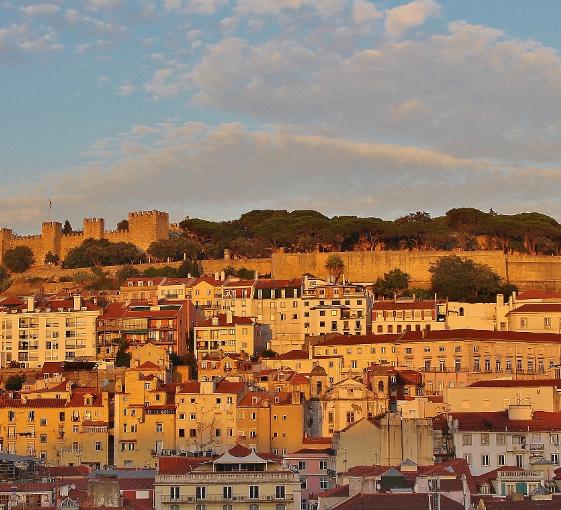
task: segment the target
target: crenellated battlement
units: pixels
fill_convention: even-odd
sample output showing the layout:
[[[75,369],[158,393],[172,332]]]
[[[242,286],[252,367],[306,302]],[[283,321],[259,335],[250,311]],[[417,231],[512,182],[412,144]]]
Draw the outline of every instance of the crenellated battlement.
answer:
[[[46,254],[50,252],[57,255],[63,260],[70,250],[78,246],[86,239],[91,238],[99,240],[104,239],[114,242],[128,242],[134,244],[143,250],[147,249],[151,243],[161,239],[168,239],[170,229],[169,216],[167,212],[153,210],[151,211],[135,211],[128,214],[129,230],[105,230],[105,219],[98,217],[89,217],[83,219],[83,231],[77,231],[67,234],[62,234],[62,223],[55,221],[41,222],[41,235],[17,236],[10,228],[0,228],[0,263],[2,262],[3,254],[8,250],[19,245],[28,246],[34,253],[36,264],[42,264]]]

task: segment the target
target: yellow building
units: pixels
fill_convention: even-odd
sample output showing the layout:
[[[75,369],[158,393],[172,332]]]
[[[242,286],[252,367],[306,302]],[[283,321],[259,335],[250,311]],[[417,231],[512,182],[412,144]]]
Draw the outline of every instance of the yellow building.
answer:
[[[222,287],[223,281],[207,276],[203,276],[195,279],[186,290],[195,308],[205,317],[209,318],[223,311],[222,294]]]
[[[194,331],[195,340],[194,344],[195,356],[198,358],[206,354],[223,352],[228,354],[244,352],[251,355],[261,350],[260,335],[260,328],[251,318],[234,316],[229,311],[224,314],[220,314],[207,319],[198,321],[195,326]]]
[[[279,459],[237,445],[219,457],[202,462],[198,459],[161,457],[158,473],[155,480],[155,510],[186,510],[194,508],[208,510],[232,510],[236,509],[263,510],[300,510],[301,506],[300,494],[301,490],[300,480],[296,474],[282,466]]]
[[[238,405],[237,417],[238,437],[238,442],[248,447],[259,451],[270,452],[280,455],[301,449],[304,435],[304,402],[298,392],[287,393],[283,392],[252,391],[247,393]]]
[[[122,380],[117,383],[115,391],[114,434],[114,464],[118,467],[152,467],[156,465],[156,453],[161,450],[175,448],[175,404],[172,390],[153,374],[145,374],[140,367],[130,369],[126,371]]]
[[[150,301],[158,298],[158,287],[164,279],[163,277],[136,277],[128,279],[120,286],[119,301],[126,303],[130,303],[132,301]]]
[[[226,353],[222,350],[217,353],[210,353],[204,354],[198,357],[197,362],[198,380],[203,381],[208,381],[214,378],[235,377],[242,380],[251,379],[253,372],[253,364],[246,352],[236,353]]]
[[[197,382],[193,381],[185,383],[177,387],[175,396],[176,410],[175,448],[182,451],[193,452],[204,452],[208,451],[221,453],[235,444],[237,437],[237,411],[238,401],[246,394],[245,384],[241,382],[224,380],[212,380]]]
[[[308,275],[304,274],[302,292],[304,323],[304,334],[313,336],[331,333],[337,333],[349,335],[365,335],[370,328],[371,304],[371,298],[364,286],[347,283],[336,284]]]
[[[25,302],[18,299],[5,299],[0,302],[0,366],[5,367],[13,361],[19,363],[19,367],[40,368],[46,361],[83,360],[96,360],[96,320],[102,311],[101,307],[88,302],[84,302],[80,296],[74,296],[74,299],[45,301],[41,302],[32,297],[28,297]]]
[[[108,439],[109,413],[108,394],[93,388],[71,388],[71,384],[66,382],[51,386],[44,387],[44,381],[39,381],[33,389],[10,397],[4,396],[0,401],[0,433],[2,450],[12,454],[37,456],[48,464],[66,466],[84,463],[97,468],[109,463],[110,456]]]
[[[444,331],[407,332],[397,335],[343,336],[335,337],[311,347],[313,357],[343,355],[342,374],[360,373],[372,363],[421,371],[425,382],[425,392],[430,393],[442,393],[445,387],[466,386],[478,380],[500,376],[534,378],[545,377],[546,372],[561,361],[561,335],[555,333],[467,330],[442,330]]]

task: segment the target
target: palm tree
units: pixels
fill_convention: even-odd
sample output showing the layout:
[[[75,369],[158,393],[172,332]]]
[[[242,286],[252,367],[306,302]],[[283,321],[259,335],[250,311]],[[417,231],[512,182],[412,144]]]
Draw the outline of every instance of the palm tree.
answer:
[[[343,260],[341,256],[334,254],[330,254],[326,262],[325,267],[328,271],[333,281],[336,282],[341,274],[343,273],[344,269],[344,264]]]

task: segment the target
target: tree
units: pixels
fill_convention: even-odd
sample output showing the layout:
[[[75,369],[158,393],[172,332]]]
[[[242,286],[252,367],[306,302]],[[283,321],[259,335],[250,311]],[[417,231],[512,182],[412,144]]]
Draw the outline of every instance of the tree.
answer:
[[[11,283],[9,276],[9,273],[6,267],[2,265],[0,265],[0,293],[8,289]]]
[[[264,358],[273,358],[277,356],[279,354],[273,350],[269,349],[265,349],[264,351],[263,349],[262,356]]]
[[[127,219],[123,219],[117,223],[117,230],[120,231],[128,231],[129,229],[129,223]]]
[[[25,381],[25,376],[20,374],[11,375],[6,379],[5,388],[8,391],[20,391]]]
[[[481,231],[489,215],[475,208],[455,208],[446,212],[446,220],[449,227],[455,232],[459,247],[465,250],[475,245],[473,237]]]
[[[186,260],[176,269],[176,276],[182,278],[192,277],[196,277],[200,276],[200,270],[198,262],[195,260]]]
[[[378,278],[375,284],[375,291],[378,296],[391,297],[395,295],[400,296],[409,288],[410,276],[406,273],[397,268],[395,268],[384,274],[383,278]]]
[[[33,253],[31,249],[25,246],[17,246],[17,247],[10,249],[5,252],[3,260],[6,267],[11,271],[17,273],[22,273],[31,267],[35,261]]]
[[[325,267],[334,281],[337,281],[340,276],[344,270],[344,262],[341,256],[334,254],[330,254],[325,264]]]
[[[54,254],[50,251],[45,255],[44,262],[47,265],[56,265],[58,264],[60,259],[58,255]]]
[[[128,344],[126,339],[122,338],[119,343],[115,358],[115,367],[130,367],[130,363],[132,355],[128,351]]]
[[[64,261],[63,266],[67,268],[74,268],[98,266],[118,265],[129,264],[133,262],[141,262],[145,260],[145,254],[141,251],[134,244],[122,242],[114,243],[106,239],[86,239],[77,247],[70,250],[67,255]]]
[[[111,277],[109,272],[105,271],[100,267],[92,267],[90,271],[91,271],[91,275],[89,281],[86,286],[88,290],[110,290],[116,288],[116,283]]]
[[[247,280],[251,280],[255,278],[255,272],[244,267],[243,267],[239,269],[238,269],[236,273],[239,278]]]
[[[73,233],[73,230],[71,225],[68,219],[66,220],[65,221],[62,229],[62,233],[67,235]]]
[[[428,268],[431,275],[431,283],[432,291],[443,297],[456,301],[477,302],[493,302],[499,293],[511,293],[514,289],[513,285],[504,284],[501,278],[488,266],[454,255],[441,257]]]
[[[196,259],[200,249],[199,243],[184,237],[179,237],[177,238],[166,239],[153,242],[148,248],[147,253],[152,256],[160,260],[166,260],[177,261],[187,259],[192,260]]]
[[[115,275],[117,282],[120,284],[124,282],[130,278],[140,277],[142,273],[131,264],[127,264],[119,268]]]

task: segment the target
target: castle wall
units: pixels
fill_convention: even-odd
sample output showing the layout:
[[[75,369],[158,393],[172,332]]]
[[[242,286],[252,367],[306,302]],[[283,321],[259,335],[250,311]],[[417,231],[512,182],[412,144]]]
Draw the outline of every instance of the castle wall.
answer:
[[[36,265],[43,265],[45,256],[49,251],[57,255],[62,261],[71,249],[79,246],[85,239],[92,238],[97,240],[106,238],[113,242],[130,242],[145,251],[152,242],[162,239],[168,239],[170,230],[168,213],[157,211],[143,211],[129,213],[129,230],[105,232],[105,220],[101,218],[84,218],[84,232],[76,232],[69,234],[62,234],[62,224],[58,222],[43,222],[41,229],[41,234],[32,236],[16,236],[10,229],[4,228],[0,229],[0,263],[2,263],[3,255],[7,250],[17,246],[27,246],[33,251]]]

